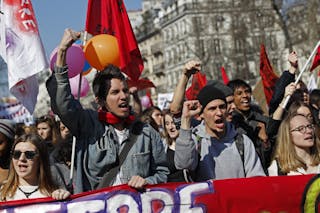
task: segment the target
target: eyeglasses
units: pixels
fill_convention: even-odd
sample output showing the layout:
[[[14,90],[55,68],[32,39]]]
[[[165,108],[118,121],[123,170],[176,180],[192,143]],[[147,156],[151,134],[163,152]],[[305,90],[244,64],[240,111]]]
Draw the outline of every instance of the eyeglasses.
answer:
[[[294,129],[290,130],[291,132],[296,131],[298,131],[303,134],[306,133],[307,129],[309,129],[313,131],[314,131],[315,127],[314,124],[310,124],[306,125],[303,125],[299,126]]]
[[[32,160],[39,154],[35,151],[27,151],[23,152],[19,150],[14,150],[12,153],[12,158],[16,160],[18,160],[20,158],[22,153],[24,153],[26,158],[26,159],[31,160]]]

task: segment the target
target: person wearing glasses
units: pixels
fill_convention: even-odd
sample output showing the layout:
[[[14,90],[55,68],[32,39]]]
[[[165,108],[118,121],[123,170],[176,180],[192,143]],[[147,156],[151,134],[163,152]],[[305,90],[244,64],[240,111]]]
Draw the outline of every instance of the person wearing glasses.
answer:
[[[15,124],[13,121],[6,119],[0,119],[0,185],[1,185],[3,181],[7,178],[9,170],[10,160],[10,151],[13,144],[13,142],[15,134]]]
[[[318,138],[315,133],[315,126],[311,120],[304,115],[300,114],[289,114],[282,122],[280,125],[276,142],[275,150],[272,162],[268,169],[269,176],[291,175],[312,174],[316,173],[320,173],[320,142]]]
[[[24,134],[16,139],[11,152],[12,159],[11,160],[8,178],[0,188],[0,201],[18,200],[23,199],[39,198],[51,196],[55,199],[65,199],[70,196],[69,192],[65,190],[57,188],[53,182],[50,170],[47,148],[41,137],[35,134]]]

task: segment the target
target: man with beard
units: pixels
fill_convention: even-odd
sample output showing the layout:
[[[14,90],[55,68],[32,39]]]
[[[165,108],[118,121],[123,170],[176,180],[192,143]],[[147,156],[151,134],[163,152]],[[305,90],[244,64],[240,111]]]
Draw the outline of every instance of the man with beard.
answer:
[[[186,101],[183,107],[181,121],[181,127],[179,136],[176,141],[175,166],[179,169],[188,169],[196,174],[194,178],[197,181],[204,181],[212,179],[222,179],[261,176],[265,176],[261,163],[254,148],[252,141],[246,135],[238,134],[235,129],[232,123],[226,122],[226,110],[227,106],[224,94],[212,85],[207,85],[199,92],[197,100]],[[203,122],[195,128],[191,129],[191,121],[192,117],[200,113]],[[237,140],[241,141],[244,153],[241,154],[237,144]]]
[[[118,67],[110,65],[96,74],[93,83],[93,91],[95,95],[96,101],[100,107],[98,111],[83,109],[79,101],[74,98],[71,93],[68,76],[68,67],[66,63],[66,53],[68,48],[80,37],[80,33],[66,28],[57,52],[57,59],[53,73],[46,83],[51,100],[52,109],[75,137],[77,138],[77,170],[75,185],[75,193],[92,190],[98,188],[123,184],[127,183],[130,186],[136,188],[142,188],[147,184],[154,184],[166,182],[169,171],[167,167],[166,158],[163,145],[159,133],[155,131],[152,127],[146,124],[135,122],[129,106],[129,90],[124,76]],[[127,150],[123,156],[123,150]]]
[[[228,85],[233,90],[234,96],[234,101],[236,108],[233,114],[233,123],[237,131],[241,134],[245,134],[251,139],[260,158],[263,167],[266,172],[269,165],[271,156],[271,146],[266,132],[268,121],[268,117],[264,116],[261,111],[259,107],[252,104],[251,101],[252,90],[250,86],[244,81],[240,79],[236,79],[229,82]]]

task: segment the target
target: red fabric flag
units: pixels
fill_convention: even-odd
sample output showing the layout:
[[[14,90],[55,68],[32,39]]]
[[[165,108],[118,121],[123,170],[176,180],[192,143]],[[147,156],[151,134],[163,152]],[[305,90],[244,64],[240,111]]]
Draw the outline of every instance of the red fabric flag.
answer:
[[[269,105],[271,99],[274,91],[274,88],[275,84],[279,77],[274,73],[271,65],[268,58],[265,48],[265,47],[262,43],[260,53],[260,74],[262,81],[267,104]]]
[[[109,34],[114,36],[117,38],[120,52],[120,66],[121,70],[129,76],[132,80],[138,80],[141,74],[144,67],[142,57],[136,41],[126,10],[123,0],[89,0],[88,5],[86,23],[86,31],[92,35],[103,34]]]
[[[310,69],[310,71],[313,71],[316,67],[320,65],[320,45],[317,50],[317,52],[314,58],[312,65]],[[319,76],[320,74],[320,73],[318,74]]]
[[[225,85],[227,85],[229,83],[229,79],[227,75],[224,67],[222,65],[221,69],[221,73],[222,79]]]
[[[186,90],[186,96],[188,100],[193,100],[197,99],[197,96],[199,92],[207,83],[206,75],[199,72],[197,72],[197,73],[193,75],[192,83],[190,87]]]
[[[146,91],[146,96],[149,98],[150,106],[154,106],[151,95],[151,91],[150,88],[147,88]]]
[[[138,90],[142,90],[153,87],[155,88],[156,87],[153,82],[148,79],[144,78],[142,78],[136,81],[129,79],[127,81],[129,89],[131,87],[137,87]]]

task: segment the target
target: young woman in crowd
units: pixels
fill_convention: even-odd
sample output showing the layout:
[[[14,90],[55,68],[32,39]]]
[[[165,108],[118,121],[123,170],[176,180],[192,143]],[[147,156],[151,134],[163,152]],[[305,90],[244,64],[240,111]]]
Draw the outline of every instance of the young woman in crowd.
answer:
[[[34,198],[39,198],[51,196],[55,199],[64,199],[71,195],[68,191],[62,189],[58,189],[53,182],[50,170],[49,159],[46,145],[38,135],[34,134],[25,134],[16,139],[11,152],[12,159],[10,164],[10,168],[8,178],[4,183],[0,189],[0,201],[4,201]]]
[[[173,115],[169,112],[165,111],[163,115],[164,133],[164,139],[166,150],[166,155],[168,163],[168,167],[170,171],[170,173],[168,176],[168,182],[191,182],[192,180],[188,170],[184,169],[185,170],[179,170],[175,167],[174,163],[175,147],[175,143],[176,139],[179,135],[179,131],[177,129],[173,119]]]
[[[290,114],[283,120],[281,124],[278,132],[278,136],[276,142],[276,146],[272,163],[268,169],[269,176],[288,175],[311,174],[320,172],[320,152],[319,154],[320,146],[320,142],[318,138],[315,133],[315,126],[310,117],[300,114],[296,113],[294,114]]]
[[[10,151],[13,144],[14,137],[15,135],[15,131],[14,122],[10,120],[4,119],[0,119],[0,185],[2,184],[4,180],[6,180],[8,175],[10,162]]]
[[[162,113],[160,108],[156,106],[151,106],[143,111],[141,117],[141,121],[144,122],[148,123],[155,129],[159,132],[161,132],[162,128]]]
[[[56,145],[59,138],[59,133],[56,122],[55,121],[53,117],[49,116],[42,116],[36,120],[36,125],[37,131],[38,133],[45,142],[47,145],[49,153],[51,153],[53,150],[55,145]]]

